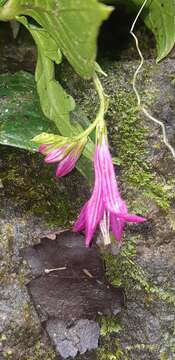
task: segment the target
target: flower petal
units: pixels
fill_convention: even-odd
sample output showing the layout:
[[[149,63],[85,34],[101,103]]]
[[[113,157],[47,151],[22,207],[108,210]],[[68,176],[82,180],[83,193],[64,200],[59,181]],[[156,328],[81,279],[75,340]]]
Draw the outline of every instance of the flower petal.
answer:
[[[118,218],[116,214],[111,213],[110,218],[111,228],[114,235],[116,239],[116,240],[121,241],[122,235],[124,230],[125,222],[125,221]]]
[[[38,150],[40,153],[45,155],[46,150],[47,146],[45,144],[41,144],[43,145],[40,145]]]
[[[95,178],[95,182],[93,192],[91,197],[88,203],[86,215],[86,238],[85,240],[87,248],[89,246],[92,240],[92,238],[97,226],[100,222],[103,216],[104,210],[103,198],[102,191],[102,178],[100,169],[99,164],[99,152],[98,145],[96,148],[94,160]]]
[[[65,147],[61,147],[59,148],[54,150],[50,152],[49,153],[45,158],[46,159],[44,159],[46,163],[52,163],[60,161],[64,156],[64,152],[66,148]]]
[[[75,156],[75,150],[73,149],[60,163],[57,168],[56,172],[56,176],[61,177],[65,176],[66,175],[70,172],[71,172],[73,168],[74,168],[77,161],[81,153],[79,151]]]
[[[86,202],[81,210],[80,214],[77,220],[74,225],[73,230],[75,232],[79,232],[83,230],[84,229],[85,229],[86,222],[85,224],[86,218],[86,213],[88,202]]]
[[[100,160],[100,166],[103,178],[102,180],[103,186],[104,201],[107,209],[111,212],[112,212],[116,213],[121,211],[122,201],[118,188],[115,173],[111,155],[107,144],[105,138],[104,138],[99,152],[100,154],[99,158]]]
[[[135,215],[129,214],[124,214],[120,213],[116,215],[120,218],[120,219],[125,221],[127,222],[131,222],[138,223],[147,221],[147,219],[143,217]]]

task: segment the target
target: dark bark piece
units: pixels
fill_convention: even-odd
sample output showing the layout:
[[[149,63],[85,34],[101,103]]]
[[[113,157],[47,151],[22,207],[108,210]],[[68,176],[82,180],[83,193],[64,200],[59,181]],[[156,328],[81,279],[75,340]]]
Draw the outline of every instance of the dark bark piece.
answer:
[[[90,248],[85,248],[84,241],[84,237],[80,235],[67,231],[57,235],[56,240],[51,240],[47,238],[43,238],[41,243],[32,247],[23,250],[24,257],[26,258],[31,268],[33,275],[40,275],[45,274],[45,269],[67,267],[66,273],[60,271],[59,274],[55,273],[54,276],[57,275],[65,277],[72,277],[72,271],[79,278],[84,277],[83,268],[89,270],[95,278],[104,278],[103,263],[99,254],[94,246]]]
[[[45,323],[45,327],[57,351],[65,358],[69,356],[75,356],[78,352],[83,353],[87,350],[93,349],[98,346],[99,331],[99,327],[96,321],[97,315],[102,314],[109,315],[116,314],[121,311],[121,307],[123,303],[123,291],[108,284],[105,279],[104,274],[103,262],[95,246],[89,249],[85,248],[83,236],[68,232],[63,232],[53,241],[46,238],[42,239],[41,244],[28,248],[23,251],[23,255],[30,265],[32,273],[35,277],[28,285],[28,289],[36,308],[42,322]],[[56,270],[46,275],[45,269],[65,268],[62,270]]]

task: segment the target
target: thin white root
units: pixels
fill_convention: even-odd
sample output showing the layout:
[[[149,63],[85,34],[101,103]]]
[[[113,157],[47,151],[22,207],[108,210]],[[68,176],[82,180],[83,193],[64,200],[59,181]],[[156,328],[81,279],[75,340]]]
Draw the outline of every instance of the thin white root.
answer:
[[[145,0],[142,5],[133,23],[131,28],[130,33],[133,37],[135,41],[137,50],[140,57],[140,63],[136,70],[134,74],[132,83],[133,87],[137,100],[138,106],[143,113],[151,120],[155,123],[162,127],[162,131],[163,137],[163,141],[165,145],[170,151],[173,157],[175,158],[175,150],[171,145],[168,140],[166,133],[166,129],[165,126],[162,121],[152,116],[145,107],[141,105],[141,98],[138,90],[137,89],[137,82],[138,76],[142,67],[143,67],[144,62],[144,58],[140,48],[138,39],[134,32],[134,29],[137,21],[148,0]]]
[[[146,107],[141,107],[141,109],[146,116],[151,120],[157,124],[161,126],[162,129],[163,139],[164,144],[168,147],[172,154],[175,159],[175,150],[171,145],[168,140],[166,133],[166,129],[164,124],[163,123],[163,122],[158,119],[157,119],[150,114],[145,108]]]

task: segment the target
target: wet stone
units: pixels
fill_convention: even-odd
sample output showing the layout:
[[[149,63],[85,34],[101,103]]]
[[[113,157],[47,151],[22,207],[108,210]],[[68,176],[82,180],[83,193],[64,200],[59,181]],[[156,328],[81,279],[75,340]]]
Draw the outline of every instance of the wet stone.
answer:
[[[74,357],[79,353],[81,354],[98,347],[99,326],[96,320],[98,315],[115,315],[121,311],[121,307],[123,303],[123,291],[108,284],[104,276],[103,262],[95,246],[86,250],[84,243],[84,237],[70,232],[64,232],[57,236],[55,241],[47,238],[43,238],[40,244],[28,248],[23,251],[23,255],[30,266],[33,278],[28,285],[28,290],[30,294],[41,321],[47,332],[56,350],[63,358]],[[49,271],[52,269],[59,269],[54,271]]]

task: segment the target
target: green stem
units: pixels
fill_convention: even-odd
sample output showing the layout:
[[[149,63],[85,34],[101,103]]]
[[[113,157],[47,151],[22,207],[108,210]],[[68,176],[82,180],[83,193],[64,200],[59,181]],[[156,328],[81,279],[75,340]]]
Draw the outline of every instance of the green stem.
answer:
[[[93,122],[86,130],[76,137],[76,139],[80,139],[84,137],[88,137],[93,130],[97,127],[102,130],[102,129],[106,129],[105,120],[104,121],[104,116],[108,108],[108,101],[107,97],[104,92],[101,82],[97,74],[95,73],[93,77],[93,81],[98,95],[100,104],[98,112],[94,121]]]
[[[104,136],[105,135],[107,140],[107,129],[105,121],[105,113],[106,113],[108,109],[109,101],[107,96],[104,92],[104,90],[100,81],[97,75],[94,81],[96,89],[97,90],[100,101],[100,107],[97,117],[99,114],[99,120],[96,127],[96,143],[101,143],[102,139]]]

